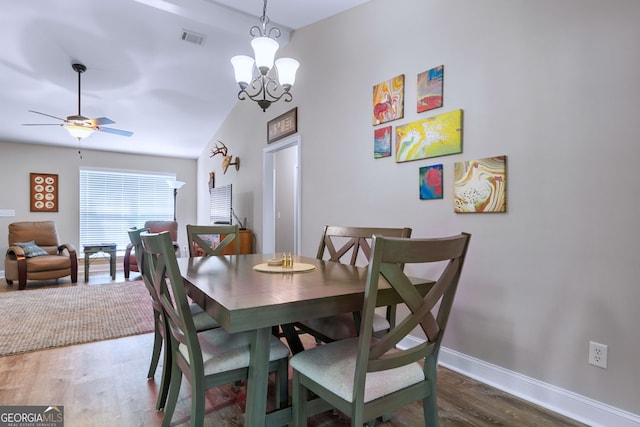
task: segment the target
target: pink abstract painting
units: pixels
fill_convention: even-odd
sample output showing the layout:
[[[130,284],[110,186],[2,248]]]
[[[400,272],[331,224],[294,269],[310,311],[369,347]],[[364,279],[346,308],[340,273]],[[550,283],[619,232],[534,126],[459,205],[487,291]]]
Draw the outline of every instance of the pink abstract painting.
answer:
[[[373,91],[373,125],[381,124],[404,117],[404,75],[400,75],[374,86]]]

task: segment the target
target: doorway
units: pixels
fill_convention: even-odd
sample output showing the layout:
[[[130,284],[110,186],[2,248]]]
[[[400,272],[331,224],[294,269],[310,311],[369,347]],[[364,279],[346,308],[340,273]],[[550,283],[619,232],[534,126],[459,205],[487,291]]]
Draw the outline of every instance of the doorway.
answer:
[[[300,213],[301,188],[300,183],[300,136],[294,136],[264,148],[263,156],[263,254],[274,254],[284,251],[299,254],[300,250],[300,228],[301,224]]]

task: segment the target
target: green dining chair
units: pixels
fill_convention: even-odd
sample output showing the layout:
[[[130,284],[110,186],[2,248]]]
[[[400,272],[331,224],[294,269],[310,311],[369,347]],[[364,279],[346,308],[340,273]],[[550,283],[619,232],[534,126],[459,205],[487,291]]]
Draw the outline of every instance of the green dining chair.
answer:
[[[203,426],[205,410],[205,389],[248,379],[251,333],[228,333],[222,328],[218,328],[196,333],[194,319],[189,308],[186,292],[169,234],[165,232],[158,234],[142,233],[141,237],[146,260],[146,265],[159,298],[163,312],[164,323],[167,328],[165,332],[170,338],[171,362],[171,377],[163,421],[163,426],[169,426],[176,406],[183,374],[191,386],[191,426]],[[269,372],[276,372],[276,407],[284,407],[288,400],[288,364],[289,348],[275,337],[271,337]]]
[[[368,271],[359,337],[333,342],[304,351],[293,356],[290,361],[293,371],[293,420],[295,426],[306,426],[308,413],[307,396],[311,393],[351,418],[351,426],[361,426],[406,405],[422,399],[425,426],[438,426],[436,379],[438,355],[463,266],[470,238],[469,234],[462,234],[446,238],[422,239],[392,238],[373,236],[371,260]],[[401,297],[409,311],[391,330],[380,339],[373,337],[372,327],[381,274]],[[442,269],[440,277],[424,297],[414,287],[404,272],[403,264],[411,265]],[[407,348],[397,348],[398,344],[417,327],[424,333],[426,341]]]
[[[157,368],[162,348],[164,342],[167,348],[170,344],[165,334],[165,328],[163,323],[162,308],[150,274],[144,274],[148,272],[145,268],[145,256],[140,235],[144,232],[149,232],[148,228],[138,228],[134,227],[128,230],[129,238],[133,247],[139,269],[142,275],[143,281],[149,292],[151,298],[154,315],[154,341],[151,360],[147,378],[150,379],[154,378]],[[163,361],[163,365],[158,397],[156,405],[156,409],[160,410],[164,407],[168,393],[171,364],[171,350],[165,349]],[[193,317],[195,327],[198,332],[207,330],[219,327],[219,324],[196,304],[189,304],[189,309]]]
[[[369,262],[371,250],[370,242],[374,234],[389,237],[402,237],[407,238],[411,236],[411,228],[379,228],[357,227],[325,226],[321,238],[317,253],[317,259],[322,259],[326,257],[327,261],[347,263],[353,266],[366,266]],[[295,324],[298,329],[313,336],[317,342],[330,342],[357,336],[359,328],[360,313],[345,313],[336,315],[302,321]],[[374,316],[373,330],[376,335],[384,334],[394,325],[396,312],[395,306],[387,306],[385,314],[376,312]]]
[[[189,253],[191,257],[196,256],[196,245],[203,251],[205,256],[212,256],[228,254],[233,254],[238,255],[240,252],[240,237],[238,225],[213,225],[209,226],[188,224],[186,227],[189,246]]]

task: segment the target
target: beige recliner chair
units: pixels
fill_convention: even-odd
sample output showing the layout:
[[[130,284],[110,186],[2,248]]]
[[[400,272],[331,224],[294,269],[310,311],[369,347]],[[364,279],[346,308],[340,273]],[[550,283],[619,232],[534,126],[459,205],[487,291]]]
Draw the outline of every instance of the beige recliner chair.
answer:
[[[70,275],[73,283],[77,283],[77,272],[78,268],[76,250],[71,244],[60,244],[54,221],[33,221],[31,222],[20,222],[9,224],[8,242],[9,246],[5,259],[5,279],[10,286],[14,280],[18,280],[20,290],[25,289],[28,280],[45,280],[56,279]]]

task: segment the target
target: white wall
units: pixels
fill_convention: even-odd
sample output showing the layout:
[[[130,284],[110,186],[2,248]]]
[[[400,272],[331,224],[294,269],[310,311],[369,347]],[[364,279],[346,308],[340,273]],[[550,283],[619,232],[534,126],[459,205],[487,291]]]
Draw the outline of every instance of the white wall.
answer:
[[[4,142],[0,142],[0,168],[4,175],[4,182],[0,187],[0,209],[15,209],[15,217],[0,217],[0,228],[5,234],[9,223],[21,221],[55,220],[59,236],[63,242],[73,244],[79,251],[79,168],[84,167],[107,168],[125,170],[176,173],[176,179],[187,183],[177,192],[177,218],[179,225],[178,237],[182,247],[187,242],[185,224],[195,221],[196,187],[196,160],[192,160],[153,156],[144,156],[82,149],[82,159],[79,155],[77,149]],[[59,211],[54,213],[30,212],[30,172],[58,174],[59,182]],[[5,236],[0,241],[0,251],[6,252],[8,243]]]
[[[365,5],[295,32],[289,45],[279,54],[296,57],[301,64],[291,104],[278,103],[264,113],[251,101],[240,102],[213,140],[220,139],[242,156],[242,169],[226,177],[251,198],[250,223],[261,241],[261,157],[266,138],[266,122],[297,105],[302,146],[302,253],[312,257],[323,225],[411,226],[414,236],[441,236],[467,231],[474,235],[444,344],[448,348],[541,381],[639,415],[640,347],[637,304],[640,299],[638,250],[636,162],[640,155],[637,122],[640,111],[640,2],[632,0],[373,0]],[[373,159],[372,86],[399,74],[406,75],[405,118],[391,123],[396,125],[459,108],[464,109],[464,153],[398,165],[391,158]],[[453,162],[498,155],[508,155],[508,214],[454,214],[452,204]],[[418,73],[444,63],[444,108],[417,115],[415,80]],[[442,201],[419,201],[418,167],[443,162],[445,197]],[[603,370],[586,364],[589,340],[609,345],[609,369]],[[198,162],[199,182],[205,183],[208,170],[220,167],[206,152]],[[198,219],[207,209],[199,204]]]

